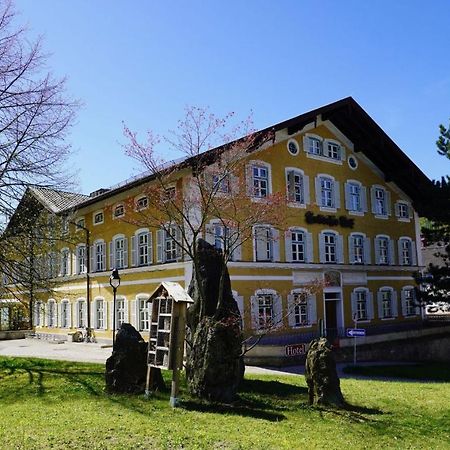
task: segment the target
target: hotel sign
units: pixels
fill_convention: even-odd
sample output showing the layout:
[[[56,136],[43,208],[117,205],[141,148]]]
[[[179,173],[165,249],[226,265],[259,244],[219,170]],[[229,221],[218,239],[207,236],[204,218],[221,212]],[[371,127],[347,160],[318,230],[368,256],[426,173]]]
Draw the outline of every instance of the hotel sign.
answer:
[[[429,304],[425,306],[425,315],[426,319],[433,320],[439,320],[450,321],[450,303],[444,302],[435,303]]]
[[[304,343],[300,343],[302,344],[294,344],[285,346],[285,355],[288,357],[293,357],[298,356],[305,355],[307,351],[308,344]]]

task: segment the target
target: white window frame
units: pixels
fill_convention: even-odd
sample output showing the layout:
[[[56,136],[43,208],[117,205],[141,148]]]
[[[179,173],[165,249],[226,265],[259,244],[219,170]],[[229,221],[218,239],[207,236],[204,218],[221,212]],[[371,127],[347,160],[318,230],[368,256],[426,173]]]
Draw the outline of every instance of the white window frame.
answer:
[[[120,328],[121,324],[126,322],[128,320],[128,316],[127,312],[128,304],[125,296],[118,296],[116,299],[116,330]]]
[[[272,194],[272,183],[271,164],[264,161],[257,160],[253,160],[248,162],[248,182],[249,194],[252,200],[259,201],[263,200]],[[259,181],[261,182],[265,180],[266,184],[264,196],[261,192],[262,188],[261,186],[257,187],[255,183],[254,169],[261,169],[266,170],[268,176],[264,177],[258,177]]]
[[[148,197],[147,195],[140,195],[136,197],[135,198],[135,207],[136,211],[141,211],[147,209],[148,207],[149,202]],[[143,203],[141,206],[140,203]]]
[[[253,256],[255,262],[271,262],[279,260],[279,235],[278,231],[273,226],[266,224],[260,224],[253,226]],[[258,242],[263,238],[265,242],[265,248],[260,250],[262,254],[258,251]],[[264,241],[260,246],[264,245]]]
[[[395,204],[395,214],[397,218],[398,221],[403,222],[410,223],[413,218],[414,214],[413,210],[411,206],[410,202],[403,200],[398,200]]]
[[[292,139],[288,139],[286,146],[288,151],[291,156],[298,156],[300,152],[300,148],[299,144],[296,139],[290,138]],[[294,149],[292,152],[292,147],[294,147]]]
[[[367,211],[367,194],[365,186],[363,186],[361,182],[353,179],[348,179],[344,184],[345,204],[345,208],[349,214],[359,216],[363,216]],[[352,192],[357,189],[359,193]],[[357,198],[355,206],[355,198]]]
[[[71,256],[69,248],[62,248],[60,254],[61,261],[60,270],[60,276],[69,276],[70,274],[70,268]]]
[[[345,148],[337,139],[325,139],[318,135],[310,133],[305,133],[303,140],[303,145],[305,153],[308,158],[316,159],[327,162],[342,165],[345,158]],[[337,148],[337,153],[335,156],[334,151],[331,157],[329,146]]]
[[[258,333],[265,332],[268,328],[275,329],[283,326],[283,312],[282,299],[278,292],[273,289],[267,289],[257,289],[251,299],[252,328]],[[261,316],[260,313],[261,304],[260,303],[261,297],[264,297],[271,296],[272,301],[271,306],[271,316],[272,324],[268,323],[268,327],[261,326],[264,319],[265,319],[266,315]]]
[[[291,233],[291,261],[295,263],[306,263],[308,259],[307,256],[307,234],[304,230],[300,229],[292,229],[288,231]],[[302,239],[298,239],[294,240],[294,234],[298,236],[301,235]],[[302,253],[304,257],[300,257]]]
[[[140,332],[144,331],[148,331],[150,327],[151,313],[151,308],[148,295],[139,295],[136,297],[137,307],[137,328]],[[141,306],[144,305],[144,307]]]
[[[112,259],[113,267],[110,269],[124,269],[128,267],[128,238],[123,234],[118,234],[113,237],[112,242],[112,247],[113,255]],[[119,242],[123,243],[121,247],[119,247]]]
[[[374,309],[372,292],[366,287],[356,287],[351,293],[351,307],[353,320],[357,317],[357,323],[368,323],[374,319]],[[365,317],[362,316],[360,306],[364,302]],[[363,299],[361,298],[363,295]]]
[[[112,216],[113,220],[123,217],[125,214],[125,207],[123,203],[117,203],[113,208],[113,212]],[[122,211],[121,214],[117,215],[116,212],[119,209],[117,208],[122,208],[121,211]]]
[[[306,205],[310,203],[309,176],[305,175],[303,170],[293,167],[285,167],[286,193],[289,206],[293,207],[306,208]],[[295,181],[295,177],[299,177],[301,181],[297,182]],[[292,175],[294,179],[293,181],[289,180]],[[299,200],[297,197],[298,194]]]
[[[419,306],[417,302],[414,286],[410,285],[408,286],[403,286],[401,292],[402,309],[402,313],[403,317],[408,318],[416,318],[420,315],[419,310]],[[408,292],[412,293],[411,297],[406,295],[407,291]],[[409,313],[411,307],[414,312]],[[412,300],[412,304],[408,304],[410,300]]]
[[[93,267],[91,267],[91,272],[101,272],[106,271],[106,245],[103,239],[95,240],[92,247],[93,249]],[[99,253],[99,247],[101,250]]]
[[[385,186],[379,185],[371,185],[371,200],[372,212],[376,218],[381,219],[388,219],[391,214],[391,197],[390,193]],[[382,192],[382,197],[378,196]]]
[[[87,252],[86,245],[84,244],[78,244],[76,248],[76,273],[77,275],[86,273],[87,269]]]
[[[86,319],[87,321],[87,303],[85,299],[81,298],[76,301],[76,328],[86,328],[87,324]]]
[[[398,314],[397,300],[396,291],[392,287],[388,286],[384,286],[379,288],[377,294],[377,298],[379,317],[380,320],[395,320]],[[384,306],[387,299],[385,298],[385,294],[389,294],[389,309]],[[391,315],[386,315],[386,311],[388,309]]]
[[[375,258],[375,263],[378,265],[393,265],[394,263],[393,245],[392,240],[388,235],[381,234],[376,236],[374,240]],[[380,244],[382,240],[386,242],[386,261],[381,261],[381,252],[382,248]]]
[[[136,243],[136,265],[140,267],[147,266],[151,264],[152,256],[150,252],[152,248],[150,245],[151,236],[149,231],[141,231],[135,235]],[[142,238],[145,242],[140,243]]]
[[[39,300],[37,302],[36,300],[34,307],[35,311],[34,318],[34,324],[36,327],[40,327],[44,326],[43,321],[44,314],[43,313],[43,302]]]
[[[106,307],[105,309],[106,302],[104,298],[102,297],[98,297],[94,299],[95,311],[95,329],[102,330],[102,329],[106,329]]]
[[[92,214],[92,221],[94,226],[96,226],[104,223],[104,211],[102,210],[98,210]],[[96,221],[96,217],[101,214],[101,221]]]
[[[315,178],[315,188],[316,202],[319,207],[320,211],[331,212],[336,212],[340,207],[340,183],[331,175],[323,173],[318,173]],[[324,186],[326,182],[329,183],[329,187]],[[329,192],[329,199],[327,194],[325,195],[325,192]]]
[[[413,240],[409,237],[405,236],[401,236],[398,241],[398,255],[399,265],[404,266],[412,266],[416,265],[417,258],[414,254],[415,250],[415,246]],[[404,251],[407,250],[407,252]]]
[[[47,302],[47,324],[48,328],[56,328],[57,326],[57,306],[58,306],[55,300],[56,299],[49,299]],[[52,307],[49,306],[52,305]]]
[[[349,236],[349,248],[348,246],[349,254],[349,263],[352,264],[362,265],[363,264],[370,264],[370,240],[366,237],[365,233],[357,232],[352,232]],[[355,241],[356,239],[360,239],[360,245],[356,246]],[[358,248],[361,250],[359,255],[357,255],[356,249]]]
[[[318,236],[319,242],[319,259],[320,263],[327,264],[341,264],[344,262],[343,243],[343,237],[337,231],[333,230],[325,229],[320,232]],[[333,246],[334,246],[334,261],[331,260]],[[334,243],[330,242],[330,238],[333,236],[334,238]]]
[[[60,305],[60,311],[61,309],[60,318],[60,324],[61,328],[68,329],[66,328],[71,328],[70,320],[71,318],[71,310],[70,312],[71,305],[68,299],[62,299]]]

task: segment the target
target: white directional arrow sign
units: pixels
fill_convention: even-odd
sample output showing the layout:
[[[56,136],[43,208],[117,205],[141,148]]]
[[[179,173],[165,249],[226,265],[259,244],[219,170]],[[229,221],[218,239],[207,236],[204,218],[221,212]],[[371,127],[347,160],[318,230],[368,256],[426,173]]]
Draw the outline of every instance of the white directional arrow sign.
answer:
[[[347,328],[346,331],[346,335],[349,337],[362,337],[366,336],[366,330],[364,329],[351,328]]]

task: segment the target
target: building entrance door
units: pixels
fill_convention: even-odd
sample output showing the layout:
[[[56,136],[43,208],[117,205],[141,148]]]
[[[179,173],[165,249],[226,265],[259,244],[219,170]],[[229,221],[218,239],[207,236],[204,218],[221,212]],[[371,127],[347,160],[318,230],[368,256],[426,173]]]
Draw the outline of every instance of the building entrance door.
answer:
[[[326,335],[330,342],[332,342],[338,337],[339,321],[338,314],[338,310],[340,303],[340,293],[336,292],[326,292],[325,295],[325,323]]]

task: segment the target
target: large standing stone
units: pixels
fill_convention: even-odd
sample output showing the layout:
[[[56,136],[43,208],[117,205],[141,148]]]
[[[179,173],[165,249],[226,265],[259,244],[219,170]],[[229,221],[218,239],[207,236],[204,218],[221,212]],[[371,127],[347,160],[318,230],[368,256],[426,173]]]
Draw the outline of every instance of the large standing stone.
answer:
[[[320,404],[342,406],[345,402],[340,387],[340,381],[337,374],[335,361],[330,343],[325,338],[322,338],[311,341],[306,357],[305,372],[305,376],[308,387],[309,399],[309,404]]]
[[[143,393],[145,389],[147,370],[147,344],[144,340],[139,332],[131,325],[127,323],[123,323],[117,333],[112,354],[106,361],[106,369],[105,374],[106,388],[109,392],[124,393]]]
[[[213,401],[230,402],[234,400],[238,386],[243,377],[244,371],[243,357],[241,357],[242,345],[241,319],[238,307],[232,294],[229,274],[219,251],[205,241],[200,239],[197,244],[198,256],[198,281],[194,274],[188,292],[195,302],[188,310],[187,319],[188,335],[191,345],[188,349],[186,371],[189,390],[193,394],[199,397]],[[219,289],[222,289],[223,301],[218,309]],[[204,292],[204,296],[200,296],[200,289]],[[220,285],[220,278],[223,274],[222,285]]]

